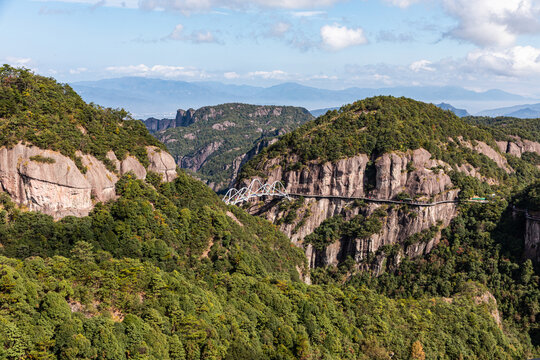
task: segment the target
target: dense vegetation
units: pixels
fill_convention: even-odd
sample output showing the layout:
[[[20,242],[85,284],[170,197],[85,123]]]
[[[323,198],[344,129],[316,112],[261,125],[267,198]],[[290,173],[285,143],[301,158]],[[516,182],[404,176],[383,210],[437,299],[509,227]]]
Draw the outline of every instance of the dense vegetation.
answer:
[[[242,168],[239,178],[248,178],[255,175],[264,176],[260,171],[268,159],[281,158],[283,168],[292,169],[299,168],[309,162],[322,163],[328,161],[333,161],[363,153],[374,159],[386,152],[423,148],[429,151],[433,157],[442,160],[451,166],[470,164],[479,170],[482,175],[502,182],[516,184],[534,176],[539,176],[538,169],[527,161],[508,155],[510,166],[520,169],[512,175],[505,173],[492,159],[471,149],[461,141],[469,142],[473,147],[476,141],[482,141],[497,149],[494,137],[488,129],[472,125],[456,116],[452,112],[441,110],[437,106],[420,102],[405,98],[396,98],[388,96],[380,96],[362,100],[329,112],[315,120],[307,123],[296,130],[283,136],[278,142],[263,150],[261,154],[250,161]],[[291,164],[288,157],[293,154],[299,158],[297,164]]]
[[[530,211],[540,211],[540,180],[537,181],[521,191],[516,197],[515,202],[516,207],[520,209],[526,209]]]
[[[491,132],[497,140],[511,140],[510,136],[516,136],[533,141],[540,142],[540,130],[539,125],[540,119],[522,119],[510,117],[475,117],[471,116],[471,117],[464,118],[465,121]]]
[[[346,261],[336,268],[321,268],[313,270],[312,280],[318,284],[339,283],[355,286],[366,286],[392,298],[415,298],[420,299],[433,296],[453,296],[470,281],[482,284],[494,295],[498,302],[498,307],[507,329],[518,329],[522,332],[521,339],[522,343],[540,346],[540,326],[538,320],[540,316],[540,277],[531,260],[522,260],[524,221],[523,216],[513,217],[507,201],[501,200],[487,204],[462,205],[458,217],[453,220],[449,228],[443,230],[441,242],[427,255],[413,259],[400,255],[400,246],[383,246],[375,255],[387,256],[382,276],[374,277],[367,272],[359,273],[354,268],[370,268],[376,260],[375,256],[366,258],[363,263],[357,265]],[[528,204],[539,199],[538,193],[538,184],[527,189],[515,199],[515,203],[525,198]],[[419,233],[419,238],[404,244],[405,248],[416,243],[425,235],[431,239],[434,234],[430,235]]]
[[[538,280],[529,263],[513,265],[519,249],[511,250],[512,239],[491,237],[500,210],[473,212],[447,234],[449,247],[470,244],[468,263],[455,261],[453,253],[441,261],[454,261],[457,280],[436,266],[426,269],[426,276],[433,274],[434,291],[414,269],[377,278],[355,277],[347,284],[329,270],[312,275],[319,285],[307,285],[300,280],[307,273],[305,256],[273,225],[234,206],[226,206],[208,187],[183,172],[171,183],[162,183],[160,177],[150,171],[145,182],[127,173],[116,184],[117,200],[97,205],[87,218],[66,217],[56,222],[48,215],[20,210],[5,193],[0,193],[0,359],[391,359],[523,359],[535,353],[527,336],[519,330],[534,331]],[[84,139],[91,134],[84,150],[101,157],[107,149],[135,154],[150,135],[134,121],[124,121],[121,112],[87,106],[67,87],[24,71],[3,67],[8,82],[34,85],[28,97],[17,85],[2,87],[2,128],[8,130],[5,145],[38,139],[45,130],[19,116],[19,109],[29,109],[58,132],[58,144],[38,143],[41,148],[55,148],[73,157],[71,140],[62,138],[76,129]],[[341,235],[360,236],[377,230],[381,213],[365,218],[358,217],[338,228],[329,222],[328,229]],[[496,306],[486,298],[487,288],[494,289],[505,314],[511,318],[500,328],[492,315]],[[120,137],[96,130],[102,122],[101,128],[119,129]],[[127,130],[135,146],[124,142]],[[415,275],[422,289],[415,291],[413,282]],[[483,258],[484,250],[496,260]],[[492,277],[486,272],[498,266]],[[88,110],[92,116],[80,118]],[[82,124],[87,134],[77,129]],[[317,240],[325,241],[326,232]],[[104,147],[92,152],[98,144]],[[44,157],[34,161],[48,162]]]
[[[117,184],[119,200],[98,207],[86,218],[67,217],[56,223],[47,215],[20,211],[3,195],[0,228],[2,243],[0,262],[0,345],[0,358],[46,358],[51,355],[61,358],[232,359],[390,359],[409,359],[413,348],[427,358],[522,358],[528,351],[515,335],[502,332],[490,316],[494,304],[475,305],[475,298],[486,291],[471,283],[463,285],[451,302],[441,299],[393,300],[362,287],[355,288],[338,285],[308,286],[299,281],[296,269],[304,266],[305,257],[277,229],[262,219],[252,217],[236,207],[227,207],[205,186],[182,173],[174,183],[152,186],[126,176]]]
[[[132,120],[124,110],[105,109],[93,104],[88,105],[66,84],[59,84],[54,79],[35,75],[28,70],[15,68],[5,65],[0,68],[0,147],[4,146],[11,147],[22,141],[29,143],[43,149],[50,149],[58,151],[74,160],[78,167],[83,171],[81,159],[75,154],[77,150],[93,155],[113,170],[114,168],[105,154],[112,149],[119,159],[124,159],[128,152],[137,157],[145,167],[148,163],[145,146],[150,145],[165,148],[149,134],[141,122]]]
[[[196,176],[211,184],[215,190],[224,189],[234,178],[233,162],[248,152],[264,139],[269,139],[293,130],[305,122],[313,119],[312,115],[304,108],[285,106],[263,106],[233,103],[206,107],[197,110],[193,115],[194,123],[184,127],[177,127],[161,131],[154,134],[159,140],[165,143],[173,156],[177,159],[198,157],[203,160],[200,169],[191,169],[197,172]],[[219,147],[205,157],[200,154],[212,144],[219,144]],[[181,167],[189,167],[179,161]]]

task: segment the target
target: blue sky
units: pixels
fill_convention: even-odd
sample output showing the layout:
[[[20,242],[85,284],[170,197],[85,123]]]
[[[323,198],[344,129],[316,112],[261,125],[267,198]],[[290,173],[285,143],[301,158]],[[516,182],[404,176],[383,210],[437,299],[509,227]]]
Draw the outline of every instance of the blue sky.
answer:
[[[226,0],[71,0],[58,1],[37,0],[0,0],[0,62],[31,68],[41,74],[55,77],[61,81],[90,80],[131,75],[191,81],[218,81],[237,84],[268,85],[289,81],[320,87],[338,89],[352,86],[367,87],[384,87],[406,85],[455,85],[477,90],[497,88],[529,96],[540,96],[540,4],[535,0]]]

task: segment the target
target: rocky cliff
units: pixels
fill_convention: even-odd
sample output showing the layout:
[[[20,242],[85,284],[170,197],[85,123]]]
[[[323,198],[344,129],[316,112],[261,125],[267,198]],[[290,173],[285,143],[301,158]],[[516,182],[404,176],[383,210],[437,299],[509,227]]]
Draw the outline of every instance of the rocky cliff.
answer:
[[[358,262],[366,258],[369,253],[374,253],[385,245],[401,244],[411,236],[434,226],[446,227],[456,213],[456,204],[447,203],[429,207],[410,208],[405,206],[389,206],[373,204],[355,205],[354,197],[368,197],[384,199],[392,199],[401,194],[413,197],[420,201],[430,202],[457,199],[457,192],[445,170],[449,171],[450,166],[439,160],[432,159],[431,154],[423,148],[412,151],[388,153],[381,156],[371,162],[366,154],[322,164],[311,163],[299,170],[287,170],[282,167],[277,159],[266,164],[267,182],[282,181],[289,193],[310,195],[329,196],[329,198],[306,198],[302,206],[294,210],[297,215],[293,221],[285,222],[278,221],[288,215],[289,209],[275,202],[256,204],[250,208],[250,212],[263,215],[275,223],[281,223],[280,227],[292,240],[296,245],[304,246],[311,266],[336,265],[350,256]],[[359,214],[368,216],[381,207],[385,209],[386,215],[382,220],[382,227],[381,231],[368,237],[336,242],[321,250],[315,250],[311,244],[303,244],[303,239],[310,234],[326,220],[340,214],[349,220]],[[428,252],[438,240],[438,235],[426,242],[413,244],[405,249],[408,255],[413,256]],[[293,158],[288,159],[287,163],[294,163],[297,159]],[[352,199],[336,199],[331,196],[337,196]]]
[[[464,195],[471,197],[488,185],[499,185],[507,179],[516,176],[516,172],[490,135],[435,107],[410,100],[382,97],[363,101],[344,107],[338,112],[329,113],[289,134],[255,158],[242,169],[241,180],[237,187],[245,186],[255,177],[266,183],[282,182],[288,192],[296,195],[293,200],[271,198],[247,205],[249,212],[263,216],[276,224],[290,237],[294,244],[304,248],[311,267],[337,265],[351,257],[361,268],[364,259],[371,258],[369,266],[376,273],[380,273],[389,262],[398,263],[403,256],[416,256],[430,252],[440,239],[441,232],[457,214],[457,201],[461,186],[469,187]],[[378,225],[360,231],[346,224],[357,221],[360,225],[371,222]],[[368,198],[403,201],[397,204],[372,203]],[[354,230],[339,233],[336,223]],[[433,205],[427,206],[413,206],[409,201]],[[426,143],[426,147],[417,147],[420,142]]]
[[[146,120],[145,124],[155,137],[165,144],[181,168],[189,169],[216,191],[225,190],[236,177],[240,166],[248,160],[272,139],[291,131],[307,121],[314,119],[306,109],[286,106],[266,106],[232,103],[213,106],[208,106],[195,110],[191,109],[187,111],[179,110],[175,119],[165,119],[159,120],[152,118]]]
[[[531,259],[540,265],[540,211],[536,211],[529,213],[526,219],[525,242],[525,257]]]
[[[149,131],[153,133],[171,128],[188,126],[198,120],[195,116],[194,118],[195,111],[194,109],[190,109],[186,111],[182,109],[178,109],[175,119],[163,119],[149,118],[146,120],[144,122]]]
[[[497,144],[501,152],[509,154],[517,157],[522,158],[524,154],[528,153],[532,153],[540,156],[540,143],[522,138],[518,136],[509,136],[510,140],[504,141],[497,141]],[[536,164],[537,167],[540,168],[540,164]]]
[[[0,190],[7,192],[14,202],[27,209],[38,211],[51,215],[57,219],[70,215],[77,216],[84,216],[88,214],[96,202],[104,202],[116,198],[115,189],[115,184],[120,176],[128,172],[133,172],[137,178],[144,179],[147,172],[146,168],[133,156],[128,156],[120,162],[112,151],[107,154],[108,158],[116,166],[116,171],[109,171],[103,162],[91,155],[78,153],[86,171],[81,171],[72,159],[52,150],[46,150],[20,142],[12,148],[0,147]],[[148,170],[161,174],[164,181],[172,181],[176,176],[176,165],[171,155],[155,147],[149,146],[147,150],[149,163]]]

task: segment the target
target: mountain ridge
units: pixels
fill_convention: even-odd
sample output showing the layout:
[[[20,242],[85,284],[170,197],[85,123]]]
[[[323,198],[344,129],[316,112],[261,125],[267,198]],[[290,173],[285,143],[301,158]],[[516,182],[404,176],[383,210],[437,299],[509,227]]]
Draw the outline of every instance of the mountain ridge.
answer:
[[[273,105],[301,106],[310,109],[328,108],[338,106],[371,96],[380,95],[406,96],[425,101],[450,101],[455,100],[478,101],[511,101],[526,100],[522,96],[498,90],[492,90],[477,92],[454,86],[405,86],[374,88],[351,87],[339,90],[323,89],[292,82],[279,84],[267,87],[244,85],[234,85],[217,82],[192,82],[135,77],[124,77],[92,81],[76,82],[70,83],[86,101],[98,103],[115,108],[124,106],[138,118],[171,116],[166,109],[195,108],[223,103],[236,102]]]

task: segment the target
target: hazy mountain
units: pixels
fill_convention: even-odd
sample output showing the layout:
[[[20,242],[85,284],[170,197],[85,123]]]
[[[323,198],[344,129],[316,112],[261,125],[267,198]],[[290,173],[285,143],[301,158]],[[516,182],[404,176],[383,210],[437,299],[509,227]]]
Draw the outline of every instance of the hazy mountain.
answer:
[[[123,107],[139,118],[173,116],[178,108],[194,108],[231,102],[239,102],[256,104],[301,106],[310,109],[331,108],[372,96],[379,95],[405,96],[428,102],[455,101],[514,101],[525,100],[522,96],[498,90],[491,90],[483,92],[477,92],[453,86],[422,86],[375,88],[362,88],[354,87],[341,90],[332,90],[316,88],[295,83],[285,83],[269,87],[224,84],[219,82],[191,82],[129,77],[93,81],[77,82],[70,84],[85,100],[116,108]]]
[[[444,110],[449,110],[451,111],[458,116],[461,117],[469,116],[470,115],[467,110],[463,109],[459,109],[447,103],[443,103],[445,102],[436,105],[436,106]]]
[[[540,102],[535,104],[526,104],[487,110],[482,111],[475,115],[479,116],[491,116],[489,117],[505,116],[521,118],[540,118]]]
[[[337,110],[340,108],[338,107],[333,107],[331,108],[318,109],[312,110],[310,112],[314,117],[318,117],[322,115],[326,114],[326,112],[333,110]]]

